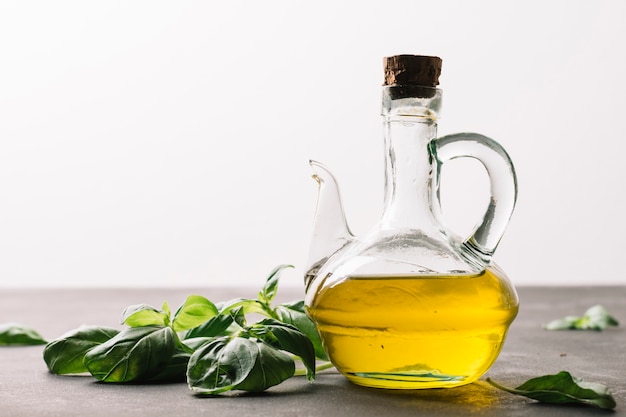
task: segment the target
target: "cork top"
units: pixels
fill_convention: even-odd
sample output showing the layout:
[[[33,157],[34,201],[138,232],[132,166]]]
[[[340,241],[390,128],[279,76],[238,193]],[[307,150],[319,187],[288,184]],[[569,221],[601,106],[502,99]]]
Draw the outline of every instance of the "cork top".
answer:
[[[438,79],[441,73],[442,63],[442,58],[432,56],[410,55],[397,55],[383,58],[384,72],[384,86],[402,85],[411,86],[436,87],[439,83]]]

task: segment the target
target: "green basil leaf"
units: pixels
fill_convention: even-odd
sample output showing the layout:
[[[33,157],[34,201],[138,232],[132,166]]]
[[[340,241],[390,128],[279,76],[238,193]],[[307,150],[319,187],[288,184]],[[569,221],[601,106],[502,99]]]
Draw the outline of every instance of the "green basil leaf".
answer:
[[[219,312],[223,314],[228,313],[233,310],[241,308],[244,314],[256,313],[261,314],[265,314],[266,310],[264,309],[262,304],[257,300],[253,300],[240,298],[237,298],[229,301],[217,304]]]
[[[269,306],[277,293],[280,274],[284,269],[289,268],[293,268],[293,265],[279,265],[271,272],[267,279],[264,286],[258,295],[258,300],[263,303]]]
[[[568,372],[562,371],[557,374],[543,376],[531,379],[514,389],[502,386],[487,378],[487,382],[496,387],[505,391],[518,395],[524,396],[544,403],[561,404],[579,404],[592,406],[604,409],[614,409],[617,404],[606,386],[601,384],[586,382],[580,379],[574,377]]]
[[[595,305],[587,310],[582,317],[572,316],[567,316],[563,318],[551,321],[543,327],[548,330],[593,330],[600,331],[604,330],[610,326],[618,326],[619,324],[617,320],[609,314],[606,308],[601,305]]]
[[[595,329],[599,329],[603,330],[610,326],[619,326],[619,322],[612,316],[604,306],[600,305],[595,305],[587,310],[584,315],[592,325]]]
[[[171,311],[168,303],[166,302],[168,301],[164,301],[163,305],[162,303],[162,307],[161,312],[168,318],[168,322],[171,315]]]
[[[231,332],[226,332],[234,322],[234,317],[230,314],[219,314],[204,323],[185,332],[184,339],[187,339],[203,337],[213,337],[225,335]]]
[[[159,310],[146,304],[139,304],[137,305],[131,305],[125,309],[122,315],[121,323],[131,327],[154,326],[165,326],[169,325],[169,309],[165,303],[166,311]]]
[[[186,379],[186,371],[191,354],[182,350],[176,350],[170,359],[164,367],[160,369],[156,375],[148,379],[146,382],[156,383],[175,382],[184,382]]]
[[[234,323],[235,323],[241,327],[244,328],[248,325],[247,324],[243,306],[229,311],[230,316],[233,318]]]
[[[581,318],[576,316],[567,316],[560,319],[553,320],[543,327],[547,330],[573,330],[578,329]]]
[[[260,339],[272,346],[291,353],[297,356],[301,359],[307,370],[307,379],[311,381],[315,379],[315,368],[316,366],[315,353],[313,345],[307,336],[295,327],[285,323],[272,319],[267,318],[251,326],[248,330],[251,335]]]
[[[295,364],[289,356],[261,342],[256,342],[247,338],[239,337],[231,338],[224,337],[214,340],[198,349],[190,358],[187,374],[187,378],[190,389],[200,395],[214,395],[235,389],[250,391],[262,391],[287,379],[295,373]]]
[[[215,340],[217,338],[215,337],[191,337],[193,338],[188,338],[183,340],[182,343],[188,348],[194,351],[194,352],[206,344]]]
[[[118,334],[119,330],[100,326],[82,326],[77,329],[68,332],[47,344],[43,353],[44,360],[49,370],[55,374],[80,374],[88,371],[83,361],[87,352],[96,346],[106,342]]]
[[[173,320],[173,328],[176,332],[195,328],[218,314],[218,309],[214,304],[203,296],[195,295],[190,295],[176,313]]]
[[[240,338],[220,337],[204,345],[194,352],[189,361],[187,372],[187,381],[190,389],[196,393],[206,395],[214,395],[231,390],[245,379],[254,366],[259,351],[250,348],[250,343],[255,343],[248,339]]]
[[[322,360],[328,361],[328,358],[323,346],[319,333],[314,323],[306,313],[304,305],[304,300],[299,300],[288,303],[280,304],[275,308],[275,312],[280,320],[283,322],[294,326],[307,336],[313,344],[316,357]]]
[[[108,341],[90,350],[85,356],[85,365],[89,371],[96,379],[106,382],[125,382],[145,380],[155,376],[165,367],[172,357],[176,348],[177,338],[171,327],[147,326],[145,327],[132,327],[124,330]]]
[[[40,345],[48,343],[37,331],[28,326],[17,323],[7,323],[3,324],[0,324],[0,346],[7,345]]]
[[[251,347],[257,348],[258,352],[254,366],[246,378],[235,387],[235,389],[255,392],[259,392],[281,383],[295,374],[295,364],[292,358],[288,355],[262,342],[253,342],[247,339],[243,339],[248,341]]]

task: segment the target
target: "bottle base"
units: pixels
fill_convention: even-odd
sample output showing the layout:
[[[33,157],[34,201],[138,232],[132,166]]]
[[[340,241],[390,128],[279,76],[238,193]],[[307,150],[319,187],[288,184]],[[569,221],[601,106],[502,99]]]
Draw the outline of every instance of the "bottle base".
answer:
[[[358,385],[375,388],[396,389],[408,389],[450,388],[472,383],[475,379],[467,376],[447,375],[431,371],[425,371],[421,372],[399,373],[367,372],[357,372],[344,374],[350,381]]]

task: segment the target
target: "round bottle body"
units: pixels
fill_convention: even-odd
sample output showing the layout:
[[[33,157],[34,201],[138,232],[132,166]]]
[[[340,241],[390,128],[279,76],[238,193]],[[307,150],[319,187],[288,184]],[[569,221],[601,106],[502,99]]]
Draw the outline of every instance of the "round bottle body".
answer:
[[[452,387],[470,383],[481,377],[495,361],[503,345],[508,328],[518,313],[519,301],[515,290],[506,277],[497,267],[493,266],[476,275],[447,275],[347,276],[326,287],[322,285],[308,304],[308,312],[318,328],[329,358],[339,371],[356,384],[378,388],[409,389]]]

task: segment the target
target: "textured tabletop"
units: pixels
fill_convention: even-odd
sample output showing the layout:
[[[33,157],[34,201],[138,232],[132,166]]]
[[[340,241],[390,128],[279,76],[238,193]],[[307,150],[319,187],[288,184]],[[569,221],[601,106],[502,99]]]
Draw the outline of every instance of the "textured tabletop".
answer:
[[[516,386],[530,378],[566,370],[579,378],[608,385],[617,401],[617,408],[612,412],[583,407],[544,405],[494,389],[483,380],[459,388],[411,391],[388,391],[355,386],[333,370],[323,371],[312,384],[301,377],[295,377],[261,394],[234,393],[215,398],[199,398],[194,396],[184,383],[153,385],[118,385],[97,383],[92,377],[62,377],[49,374],[42,358],[42,346],[20,347],[0,347],[0,416],[185,416],[189,415],[234,416],[440,416],[463,415],[500,416],[555,416],[626,415],[626,287],[522,287],[518,289],[520,299],[520,312],[510,331],[501,355],[486,376],[509,386]],[[122,311],[127,305],[143,303],[159,306],[166,300],[173,306],[179,306],[189,294],[201,294],[216,302],[237,297],[255,297],[256,289],[215,288],[165,289],[58,289],[0,290],[0,323],[19,322],[34,327],[49,341],[83,324],[94,324],[120,327],[119,320]],[[587,308],[602,303],[620,322],[620,326],[602,331],[545,331],[541,326],[548,321],[568,315],[582,315]],[[286,288],[279,291],[280,302],[303,297],[301,291]]]

